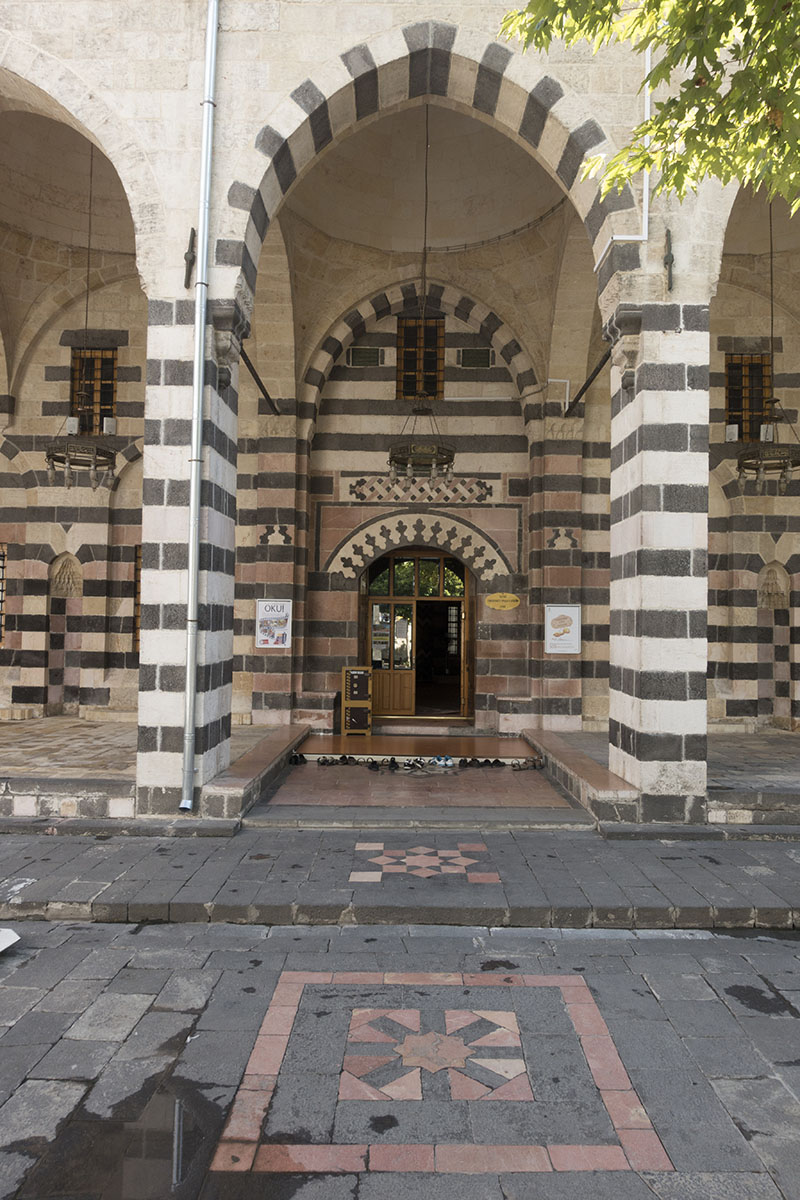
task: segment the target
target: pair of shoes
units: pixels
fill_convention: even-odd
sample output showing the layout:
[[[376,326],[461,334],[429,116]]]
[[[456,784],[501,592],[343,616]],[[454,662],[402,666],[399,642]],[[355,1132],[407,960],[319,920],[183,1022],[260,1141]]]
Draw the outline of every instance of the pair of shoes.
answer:
[[[501,768],[505,766],[505,765],[501,760],[496,758],[492,761],[490,765],[494,768]]]
[[[380,765],[376,761],[372,759],[367,759],[367,769],[374,772],[378,772],[380,769]]]
[[[458,764],[460,768],[466,768],[470,765],[469,761],[465,758],[461,758]]]
[[[479,767],[481,764],[477,758],[473,758],[469,760],[467,765],[472,768]]]
[[[307,760],[306,760],[305,756],[299,753],[293,752],[289,757],[289,765],[300,765],[305,764]]]
[[[336,760],[330,757],[326,756],[321,756],[317,761],[318,766],[330,766],[335,764]]]
[[[544,760],[538,755],[537,758],[528,758],[524,760],[518,760],[512,763],[512,769],[520,771],[538,769],[543,769],[544,765]]]
[[[391,757],[386,764],[389,770],[389,771],[393,772],[399,770],[399,765],[394,757]]]
[[[404,760],[403,769],[409,771],[424,769],[426,764],[422,758],[417,757],[417,758]]]
[[[454,765],[454,761],[450,755],[438,755],[432,761],[432,765],[443,768],[452,768]]]

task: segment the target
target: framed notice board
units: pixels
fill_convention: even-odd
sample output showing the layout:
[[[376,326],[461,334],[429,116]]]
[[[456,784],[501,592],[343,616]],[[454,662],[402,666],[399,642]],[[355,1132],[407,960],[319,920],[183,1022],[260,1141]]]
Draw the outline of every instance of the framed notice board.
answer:
[[[346,734],[356,733],[367,734],[371,732],[372,703],[372,671],[370,667],[342,667],[341,733]]]

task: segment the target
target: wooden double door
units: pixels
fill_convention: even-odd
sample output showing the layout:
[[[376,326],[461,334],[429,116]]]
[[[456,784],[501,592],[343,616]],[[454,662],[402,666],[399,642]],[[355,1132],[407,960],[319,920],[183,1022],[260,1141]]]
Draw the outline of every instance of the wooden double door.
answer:
[[[469,573],[462,562],[448,555],[427,550],[403,550],[380,558],[364,573],[363,598],[365,658],[373,667],[373,713],[377,716],[409,716],[439,718],[468,716],[472,711],[473,671],[472,599]]]

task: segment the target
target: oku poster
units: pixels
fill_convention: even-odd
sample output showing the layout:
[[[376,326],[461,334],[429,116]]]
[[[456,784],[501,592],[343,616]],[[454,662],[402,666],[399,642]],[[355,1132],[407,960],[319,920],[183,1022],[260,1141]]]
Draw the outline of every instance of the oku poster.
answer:
[[[291,646],[292,618],[292,600],[271,600],[263,599],[256,601],[256,648],[285,648]]]

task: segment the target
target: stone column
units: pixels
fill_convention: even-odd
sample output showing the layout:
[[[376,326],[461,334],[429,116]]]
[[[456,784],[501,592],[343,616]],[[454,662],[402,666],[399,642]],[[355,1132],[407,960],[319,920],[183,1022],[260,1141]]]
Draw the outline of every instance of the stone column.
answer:
[[[181,797],[187,609],[187,554],[190,457],[194,304],[180,300],[149,302],[148,350],[142,518],[142,589],[140,655],[139,751],[137,762],[137,813],[174,813]],[[209,330],[204,404],[200,534],[199,636],[198,641],[195,792],[229,763],[230,747],[236,489],[238,352],[246,321],[235,303],[210,302],[216,344],[213,352]]]
[[[640,815],[643,821],[686,821],[703,819],[706,787],[707,554],[708,442],[708,305],[646,304],[639,308],[622,303],[607,326],[606,335],[614,344],[612,363],[611,480],[610,768],[641,790]]]

